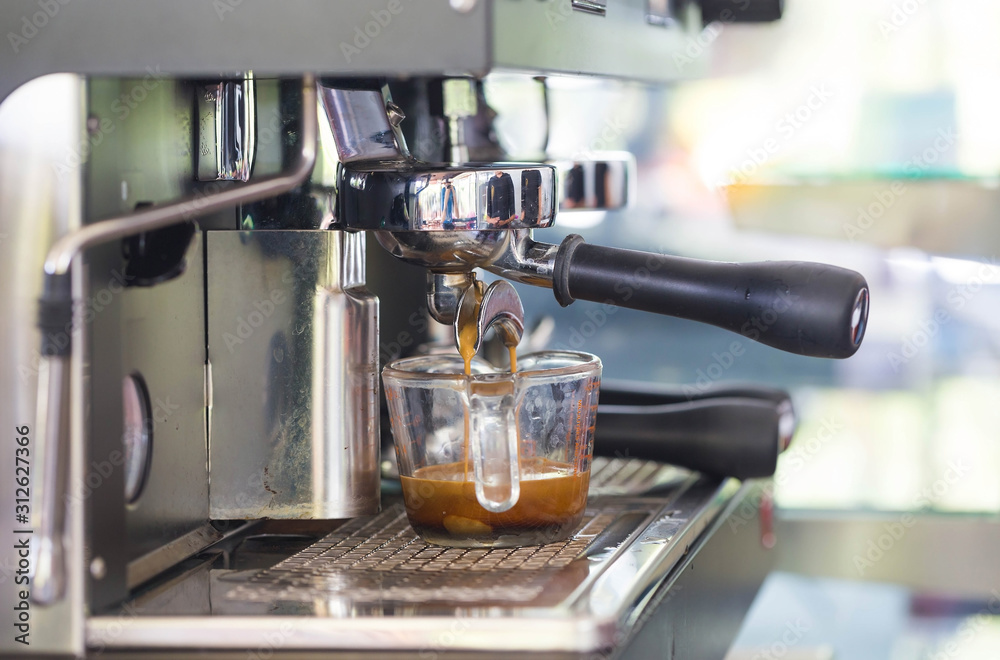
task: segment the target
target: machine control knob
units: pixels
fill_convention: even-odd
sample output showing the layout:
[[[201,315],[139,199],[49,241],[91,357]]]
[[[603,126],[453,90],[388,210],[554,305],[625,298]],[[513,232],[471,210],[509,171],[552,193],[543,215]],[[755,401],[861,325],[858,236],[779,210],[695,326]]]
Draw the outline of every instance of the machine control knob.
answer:
[[[708,24],[715,21],[720,21],[728,23],[756,23],[777,21],[783,16],[784,0],[699,0],[703,24]]]

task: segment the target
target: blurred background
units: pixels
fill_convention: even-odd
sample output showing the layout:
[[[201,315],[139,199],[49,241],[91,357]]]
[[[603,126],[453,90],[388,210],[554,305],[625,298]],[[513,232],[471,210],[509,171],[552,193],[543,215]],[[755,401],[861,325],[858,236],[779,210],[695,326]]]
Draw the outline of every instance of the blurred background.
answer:
[[[520,287],[524,303],[551,347],[582,349],[602,356],[606,377],[690,386],[727,381],[757,381],[785,387],[793,393],[801,424],[795,442],[782,458],[775,481],[779,565],[789,572],[771,576],[732,657],[1000,658],[1000,543],[996,515],[1000,509],[1000,43],[1000,3],[983,0],[787,0],[784,20],[764,26],[709,25],[690,45],[679,64],[710,76],[660,91],[621,83],[610,96],[605,85],[579,80],[550,81],[549,99],[558,121],[532,134],[545,102],[524,80],[494,75],[485,88],[499,115],[498,128],[510,153],[531,155],[546,143],[556,156],[627,148],[638,156],[638,206],[623,213],[564,214],[543,239],[558,243],[562,234],[581,233],[589,242],[720,260],[815,259],[865,273],[871,288],[871,316],[865,344],[847,361],[824,361],[790,355],[700,324],[581,302],[559,311],[550,291]],[[810,628],[782,653],[753,655],[802,615]],[[521,84],[524,94],[510,94],[510,86]]]

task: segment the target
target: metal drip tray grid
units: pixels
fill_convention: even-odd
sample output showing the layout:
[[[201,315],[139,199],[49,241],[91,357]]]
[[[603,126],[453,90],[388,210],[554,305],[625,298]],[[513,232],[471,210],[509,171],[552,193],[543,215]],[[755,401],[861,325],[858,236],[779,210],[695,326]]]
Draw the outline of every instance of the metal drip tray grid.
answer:
[[[453,549],[430,545],[422,541],[409,525],[401,506],[397,505],[370,519],[352,521],[311,546],[268,569],[259,572],[227,593],[226,599],[257,602],[286,601],[309,601],[345,593],[355,602],[431,603],[436,602],[490,604],[531,602],[538,599],[551,581],[579,557],[619,514],[621,506],[588,510],[578,532],[568,540],[544,545],[502,549]]]
[[[220,650],[273,647],[276,638],[282,651],[309,650],[356,652],[469,651],[503,658],[514,652],[549,653],[561,658],[609,650],[627,638],[652,596],[725,508],[735,506],[739,483],[693,478],[673,488],[660,488],[657,497],[605,496],[591,498],[579,530],[565,542],[508,549],[449,549],[423,543],[409,526],[401,504],[393,505],[377,516],[349,521],[322,539],[264,569],[236,570],[209,566],[141,605],[141,612],[122,627],[120,613],[87,620],[88,645],[107,649]],[[178,594],[196,592],[206,586],[207,600],[188,611],[176,607]],[[647,484],[656,471],[645,469],[632,475]]]
[[[679,485],[692,475],[690,471],[670,465],[649,460],[636,459],[625,457],[595,457],[592,462],[589,491],[592,496],[607,495],[641,495],[653,490],[659,490]]]

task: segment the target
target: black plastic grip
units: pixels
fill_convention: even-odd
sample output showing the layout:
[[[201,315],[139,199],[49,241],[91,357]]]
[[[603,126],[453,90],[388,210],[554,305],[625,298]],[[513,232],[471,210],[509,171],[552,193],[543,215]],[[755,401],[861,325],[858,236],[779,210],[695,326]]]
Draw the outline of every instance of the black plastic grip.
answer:
[[[775,472],[778,456],[783,448],[781,434],[781,412],[772,402],[742,398],[713,398],[658,406],[633,406],[599,405],[595,433],[595,454],[621,456],[659,461],[710,474],[746,479],[771,476]]]
[[[71,353],[72,320],[73,308],[71,280],[69,274],[58,275],[46,274],[43,281],[43,292],[39,299],[37,325],[41,334],[41,356],[63,357]]]
[[[854,354],[862,342],[867,322],[869,294],[866,279],[857,272],[825,264],[785,261],[746,263],[715,262],[586,244],[581,237],[572,234],[563,241],[556,257],[553,286],[557,300],[564,306],[578,299],[664,314],[718,326],[781,350],[812,357],[845,358]]]
[[[706,25],[714,21],[720,21],[724,23],[757,23],[778,21],[782,18],[784,9],[784,0],[700,0],[702,21]]]

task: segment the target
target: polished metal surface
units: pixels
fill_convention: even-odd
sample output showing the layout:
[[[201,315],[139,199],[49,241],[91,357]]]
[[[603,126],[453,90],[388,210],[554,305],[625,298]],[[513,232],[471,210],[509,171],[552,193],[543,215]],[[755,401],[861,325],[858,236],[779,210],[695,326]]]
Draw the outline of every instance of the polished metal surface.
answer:
[[[607,7],[607,0],[571,0],[572,9],[603,17],[606,15]]]
[[[485,267],[497,260],[503,255],[516,231],[437,231],[433,232],[413,231],[374,231],[378,243],[394,256],[408,263],[427,268],[439,273],[466,272],[478,267]]]
[[[461,300],[465,293],[476,281],[475,274],[471,271],[466,271],[450,273],[439,273],[427,271],[427,292],[426,296],[428,312],[435,321],[442,324],[450,325],[455,323],[457,312]]]
[[[35,431],[40,441],[36,448],[37,457],[34,486],[31,492],[31,528],[38,533],[33,540],[31,556],[31,599],[39,605],[50,605],[65,597],[67,566],[65,542],[66,500],[69,487],[67,459],[70,449],[69,406],[61,403],[69,401],[70,377],[70,356],[45,356],[41,360],[38,376],[39,392]]]
[[[142,584],[168,568],[175,566],[182,561],[222,538],[223,534],[206,522],[190,532],[177,538],[130,562],[127,568],[126,581],[130,588]]]
[[[449,141],[451,150],[450,157],[451,162],[456,163],[469,162],[469,149],[466,143],[466,119],[476,115],[478,102],[475,80],[467,78],[455,78],[444,81],[442,86],[443,104],[443,111],[448,123]]]
[[[564,0],[524,3],[517,0],[499,0],[492,4],[493,62],[497,68],[553,73],[559,72],[612,77],[661,83],[703,77],[707,74],[711,58],[690,58],[683,54],[702,27],[695,4],[691,2],[679,17],[676,31],[647,24],[647,9],[645,0],[608,1],[605,15],[594,15]]]
[[[88,576],[88,600],[92,611],[128,596],[130,563],[144,557],[153,573],[173,567],[168,555],[155,552],[205,524],[208,517],[207,437],[205,415],[204,264],[202,233],[196,232],[175,248],[172,272],[153,286],[139,286],[142,254],[157,254],[165,232],[153,232],[130,244],[146,246],[147,251],[133,249],[123,266],[123,250],[120,241],[87,251],[91,285],[81,297],[92,316],[91,369],[81,386],[92,414],[86,475],[88,518],[88,552],[104,569]],[[86,116],[100,131],[92,136],[86,164],[85,219],[89,222],[127,214],[137,206],[168,203],[198,190],[209,192],[219,184],[196,183],[193,129],[197,125],[192,83],[163,79],[147,90],[140,81],[104,78],[88,81]],[[144,433],[148,446],[147,469],[134,501],[129,502],[127,400],[121,396],[124,378],[140,378],[148,395]],[[146,90],[146,97],[124,119],[114,111],[122,97],[138,89]],[[227,209],[212,220],[235,224],[236,209]]]
[[[524,332],[524,310],[520,299],[514,287],[506,281],[498,280],[488,286],[480,299],[477,292],[471,287],[467,288],[460,301],[455,326],[455,346],[461,346],[463,342],[461,332],[463,328],[475,328],[475,333],[473,341],[474,352],[478,353],[482,345],[483,338],[488,330],[493,329],[504,345],[509,348],[514,348],[519,344]]]
[[[668,488],[677,486],[691,477],[691,471],[655,461],[621,457],[610,458],[602,456],[596,456],[592,459],[589,492],[590,496],[619,496],[638,495],[652,491],[661,492]]]
[[[420,163],[396,169],[362,169],[359,165],[345,167],[340,191],[339,220],[347,228],[400,232],[431,232],[450,233],[456,231],[476,232],[550,226],[554,221],[556,204],[554,167],[544,164],[499,164],[437,165]]]
[[[331,75],[373,76],[386,75],[482,75],[493,69],[608,76],[662,82],[703,76],[711,59],[707,56],[680,63],[676,60],[702,26],[696,11],[684,13],[676,31],[646,24],[647,9],[643,0],[611,1],[604,17],[573,10],[569,0],[549,0],[527,3],[520,0],[484,0],[456,3],[471,9],[463,12],[447,3],[389,5],[383,0],[358,0],[347,3],[310,0],[276,4],[267,0],[248,0],[207,3],[197,0],[175,0],[166,6],[156,0],[105,0],[99,3],[62,3],[41,21],[37,0],[7,0],[0,11],[0,34],[16,36],[0,54],[0,99],[31,78],[55,72],[130,76],[146,76],[148,68],[164,75],[215,78],[220,72],[253,70],[258,77],[310,71]]]
[[[359,90],[335,88],[319,85],[320,98],[337,147],[339,161],[344,164],[360,162],[404,165],[409,159],[404,138],[398,127],[403,118],[397,107],[393,112],[395,123],[390,119],[388,101],[381,90]]]
[[[0,408],[0,421],[9,434],[19,427],[28,427],[32,495],[39,491],[44,449],[35,424],[37,382],[41,366],[39,353],[40,337],[35,325],[45,247],[61,235],[76,228],[81,222],[80,202],[82,173],[79,162],[67,161],[66,156],[79,146],[84,126],[84,84],[77,76],[56,74],[27,84],[0,104],[0,282],[0,301],[6,317],[0,325],[0,389],[5,399]],[[84,407],[80,390],[70,394],[68,454],[64,463],[72,478],[67,485],[67,498],[60,501],[65,517],[61,542],[65,553],[65,596],[51,606],[30,605],[29,647],[16,641],[17,605],[21,600],[19,592],[30,589],[12,551],[0,559],[0,600],[5,604],[0,621],[5,634],[0,637],[0,655],[10,657],[28,654],[83,654],[84,644],[85,594],[83,517]],[[71,380],[82,378],[88,329],[80,308],[65,336],[75,344],[69,368]],[[0,466],[10,487],[0,491],[0,506],[12,516],[16,511],[14,442],[8,441],[8,449],[0,453]],[[26,537],[13,531],[33,525],[16,525],[12,517],[0,530],[0,545],[11,550]],[[83,294],[83,277],[76,277],[76,294]],[[83,272],[76,264],[73,275]]]
[[[118,294],[120,320],[116,321],[120,332],[109,349],[120,354],[122,379],[125,375],[141,378],[149,398],[149,417],[144,426],[148,432],[149,454],[141,490],[133,501],[128,499],[127,474],[123,463],[120,485],[108,481],[108,488],[121,488],[127,543],[125,585],[133,587],[131,564],[143,557],[147,572],[155,569],[164,570],[172,566],[170,552],[157,556],[157,551],[198,529],[208,521],[209,474],[205,419],[206,385],[204,232],[195,232],[184,255],[183,271],[174,278],[151,287],[128,286]],[[102,411],[112,397],[98,391],[94,398],[94,408]],[[126,453],[124,433],[108,450]],[[103,551],[104,541],[94,541],[94,547]],[[105,363],[104,370],[113,368]]]
[[[550,161],[556,168],[559,178],[559,211],[588,210],[618,210],[626,208],[634,196],[636,163],[634,157],[631,153],[599,152],[584,158]]]
[[[207,232],[208,333],[211,388],[209,424],[211,517],[217,519],[288,518],[330,519],[373,513],[379,507],[378,344],[378,302],[364,287],[364,233],[337,231]]]
[[[490,262],[484,265],[486,270],[516,282],[551,288],[556,255],[560,246],[534,241],[532,237],[532,232],[525,230],[510,232],[509,240],[505,245],[505,249]]]
[[[472,607],[507,606],[518,604],[542,606],[566,597],[570,590],[544,595],[546,586],[558,579],[557,574],[571,564],[621,513],[612,506],[589,510],[579,530],[568,540],[543,545],[501,549],[446,548],[426,543],[411,529],[402,506],[396,505],[373,519],[364,518],[351,521],[317,543],[270,568],[249,576],[238,575],[220,581],[224,600],[241,603],[304,602],[325,601],[329,607],[339,600],[347,607],[376,603],[409,604],[428,606],[465,603]],[[243,608],[229,604],[221,607],[235,611]],[[247,610],[260,610],[252,605]]]
[[[310,174],[315,159],[317,131],[315,85],[313,77],[306,77],[302,85],[302,114],[300,154],[294,165],[287,171],[244,186],[203,195],[195,195],[170,203],[84,226],[62,236],[51,247],[45,261],[45,274],[50,275],[64,275],[68,273],[74,258],[84,251],[137,233],[161,228],[243,203],[267,197],[284,192],[302,183]],[[60,479],[67,469],[60,464],[69,458],[66,451],[49,452],[51,464],[42,474],[45,478],[37,486],[49,504],[39,512],[53,527],[43,529],[42,541],[38,544],[37,565],[39,583],[37,597],[48,603],[62,597],[62,573],[66,570],[60,550],[63,536],[62,518],[53,507],[60,505],[65,488],[48,479]],[[48,369],[49,380],[58,375],[61,382],[39,382],[38,409],[49,420],[58,420],[67,406],[70,389],[69,369]],[[67,447],[69,442],[65,425],[50,423],[42,424],[41,430],[46,434],[41,440],[45,447]],[[200,304],[187,309],[195,317],[201,317]]]
[[[256,147],[256,105],[255,82],[251,75],[237,81],[222,81],[200,86],[196,91],[196,99],[198,119],[198,148],[195,154],[197,162],[196,172],[198,181],[214,181],[218,180],[247,182],[250,178]]]
[[[657,590],[651,591],[629,617],[634,632],[609,658],[626,660],[664,657],[667,648],[672,659],[724,659],[738,633],[763,581],[775,567],[776,553],[762,542],[762,499],[773,486],[771,481],[754,481],[744,485],[741,498],[735,498],[704,534],[705,542],[695,545],[680,564]],[[790,648],[785,658],[793,657]],[[775,658],[782,649],[776,647]]]
[[[277,175],[265,177],[255,182],[206,194],[196,195],[170,203],[151,207],[120,217],[103,220],[79,229],[59,239],[51,248],[45,262],[45,273],[65,275],[73,258],[86,249],[145,231],[150,231],[250,202],[282,194],[302,184],[311,173],[315,162],[318,129],[315,79],[311,76],[305,76],[302,83],[302,111],[300,127],[300,142],[298,156],[287,170]]]
[[[689,479],[658,497],[593,499],[577,536],[564,543],[500,550],[447,549],[423,544],[409,526],[399,504],[376,517],[354,520],[309,547],[265,570],[210,569],[211,593],[210,614],[194,617],[151,602],[124,628],[114,628],[115,614],[93,617],[88,623],[88,644],[109,649],[214,650],[255,648],[280,633],[282,652],[321,650],[328,654],[373,651],[384,653],[441,649],[442,634],[452,634],[446,649],[448,653],[565,653],[575,656],[596,653],[609,656],[641,626],[644,607],[680,565],[709,540],[703,531],[721,524],[724,511],[732,511],[750,491],[734,482]],[[718,544],[729,540],[718,531]],[[185,635],[171,634],[182,626]]]

